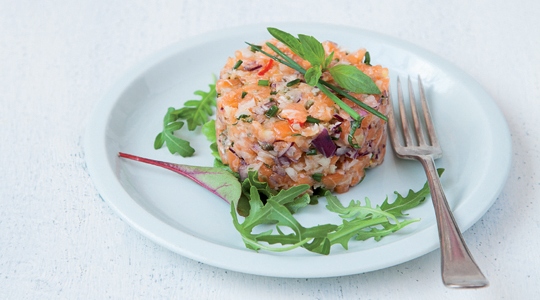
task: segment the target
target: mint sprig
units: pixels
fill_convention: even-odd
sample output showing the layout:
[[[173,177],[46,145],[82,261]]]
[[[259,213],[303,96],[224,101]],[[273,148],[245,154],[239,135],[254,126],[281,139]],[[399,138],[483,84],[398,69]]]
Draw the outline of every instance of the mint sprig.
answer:
[[[368,112],[386,121],[387,117],[375,109],[357,99],[348,93],[347,90],[355,93],[380,94],[381,92],[372,79],[357,68],[353,66],[336,65],[329,67],[333,59],[334,51],[325,57],[323,44],[313,37],[300,34],[297,38],[290,34],[279,29],[270,27],[268,30],[271,35],[279,41],[286,45],[290,50],[301,58],[310,62],[311,67],[306,70],[274,45],[267,42],[266,45],[278,55],[273,55],[263,50],[262,47],[248,43],[253,51],[260,52],[278,62],[292,68],[302,74],[309,85],[316,86],[351,116],[355,121],[361,121],[361,116],[338,97],[330,91],[332,91],[352,101]],[[329,71],[339,86],[334,85],[320,79],[323,71]]]

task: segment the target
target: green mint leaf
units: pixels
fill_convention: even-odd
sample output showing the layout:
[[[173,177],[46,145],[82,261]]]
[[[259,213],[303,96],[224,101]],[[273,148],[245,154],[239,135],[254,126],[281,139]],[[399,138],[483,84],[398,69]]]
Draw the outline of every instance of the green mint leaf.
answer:
[[[325,62],[323,66],[323,69],[327,69],[331,63],[333,59],[334,55],[334,51],[333,51],[326,57]]]
[[[312,36],[304,35],[299,33],[298,37],[303,49],[303,58],[310,62],[312,66],[316,65],[323,66],[325,63],[325,51],[323,46],[317,39]]]
[[[301,44],[299,40],[292,35],[276,28],[269,27],[267,29],[270,34],[279,41],[286,45],[292,51],[296,54],[301,57],[303,57],[303,49]]]
[[[329,69],[329,71],[336,82],[342,87],[350,91],[355,93],[372,94],[380,94],[381,92],[377,86],[370,77],[365,74],[354,66],[350,65],[336,65]]]
[[[307,70],[304,76],[307,84],[311,86],[316,86],[322,74],[321,66],[319,65],[315,65],[313,66]]]

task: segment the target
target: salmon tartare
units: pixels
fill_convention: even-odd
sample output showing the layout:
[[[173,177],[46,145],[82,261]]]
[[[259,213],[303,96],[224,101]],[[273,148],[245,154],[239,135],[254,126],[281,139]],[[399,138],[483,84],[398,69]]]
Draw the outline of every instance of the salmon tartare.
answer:
[[[234,57],[230,57],[221,71],[216,85],[217,97],[216,126],[217,146],[222,162],[227,165],[244,180],[250,169],[258,172],[259,180],[267,182],[272,189],[286,189],[299,184],[311,185],[311,192],[318,188],[322,188],[339,193],[347,192],[350,187],[359,184],[365,176],[365,169],[372,168],[382,163],[385,155],[387,138],[385,121],[369,113],[348,99],[339,97],[363,118],[359,126],[355,126],[352,117],[315,86],[307,84],[303,74],[247,47],[235,52]],[[366,49],[350,52],[343,50],[335,42],[322,42],[327,55],[333,52],[331,65],[345,64],[354,66],[371,78],[382,94],[367,94],[349,93],[355,98],[386,115],[388,106],[387,92],[389,84],[388,69],[379,65],[365,63]],[[272,38],[271,43],[307,70],[311,64],[294,54],[291,50],[279,41]],[[336,84],[329,72],[322,72],[321,80]],[[269,53],[274,52],[264,44],[261,49]]]

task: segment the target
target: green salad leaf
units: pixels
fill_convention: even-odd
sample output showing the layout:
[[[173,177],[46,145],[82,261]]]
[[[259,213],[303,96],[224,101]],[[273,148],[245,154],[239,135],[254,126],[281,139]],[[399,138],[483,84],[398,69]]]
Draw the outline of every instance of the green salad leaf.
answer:
[[[227,171],[220,168],[195,166],[165,162],[142,157],[126,153],[120,152],[118,156],[124,158],[160,167],[172,171],[185,177],[193,181],[227,202],[237,202],[241,194],[241,190],[240,183],[234,175]]]
[[[184,103],[184,107],[179,109],[174,112],[178,118],[186,120],[189,130],[192,131],[199,126],[201,126],[207,122],[213,114],[215,110],[213,110],[216,105],[216,92],[215,83],[209,85],[209,91],[207,92],[199,90],[193,94],[200,96],[200,100],[189,100]]]
[[[158,149],[162,148],[165,143],[168,149],[172,155],[176,153],[184,157],[192,156],[195,151],[195,149],[189,145],[191,144],[186,140],[181,138],[174,135],[174,132],[181,129],[185,123],[182,121],[178,121],[178,119],[174,112],[176,111],[173,107],[169,107],[163,121],[163,130],[156,137],[154,143],[154,148]]]
[[[268,188],[268,184],[258,181],[256,172],[252,171],[246,180],[242,183],[243,197],[249,201],[249,205],[243,208],[248,212],[242,222],[235,202],[231,203],[231,213],[234,226],[240,234],[247,248],[255,250],[262,250],[279,252],[291,250],[300,247],[312,252],[326,255],[330,253],[332,245],[339,244],[347,250],[350,240],[357,240],[362,241],[372,238],[377,241],[399,230],[408,225],[419,221],[419,219],[405,219],[403,211],[411,209],[423,203],[430,192],[427,183],[417,192],[410,190],[406,197],[396,192],[397,199],[390,203],[387,197],[382,205],[373,206],[367,197],[364,202],[352,200],[348,206],[344,206],[331,192],[325,191],[324,196],[327,200],[327,211],[338,214],[342,221],[340,225],[330,224],[323,224],[311,227],[304,227],[294,216],[295,210],[291,210],[287,205],[297,202],[305,206],[309,203],[309,196],[305,193],[310,187],[306,185],[301,185],[277,192]],[[255,229],[262,224],[265,228],[274,227],[260,232]],[[439,177],[444,169],[439,169]]]
[[[341,65],[336,65],[330,68],[329,71],[333,78],[339,85],[345,89],[355,93],[374,94],[380,94],[381,92],[377,86],[370,77],[365,74],[356,67],[352,65],[347,65],[339,64]]]
[[[158,133],[154,141],[154,149],[159,149],[166,145],[171,154],[178,154],[184,157],[191,157],[195,152],[195,150],[188,141],[174,134],[175,132],[181,130],[187,122],[188,130],[193,131],[199,126],[202,126],[208,122],[213,114],[216,103],[216,99],[215,78],[214,84],[210,84],[208,92],[198,90],[193,94],[200,96],[201,100],[189,100],[184,103],[184,107],[177,109],[169,107],[163,119],[163,127],[162,132]],[[204,130],[208,132],[210,125]]]

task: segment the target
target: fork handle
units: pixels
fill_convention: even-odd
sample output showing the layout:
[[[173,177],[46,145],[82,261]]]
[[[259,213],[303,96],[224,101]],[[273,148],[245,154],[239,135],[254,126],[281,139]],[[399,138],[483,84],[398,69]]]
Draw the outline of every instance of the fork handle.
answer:
[[[483,274],[474,260],[464,241],[447,201],[436,169],[433,157],[428,155],[418,157],[426,172],[429,184],[437,222],[441,251],[441,257],[442,279],[444,284],[449,287],[462,288],[474,288],[487,286],[489,282]]]

